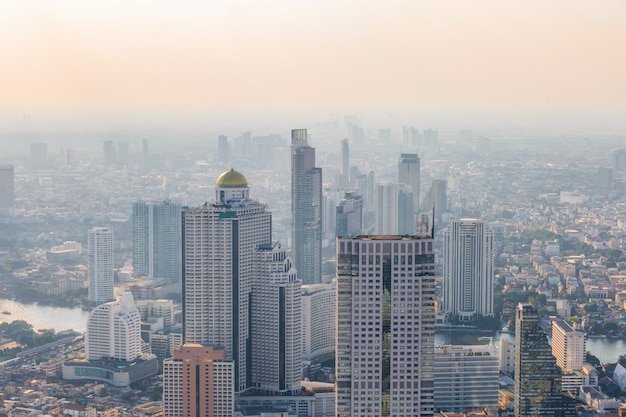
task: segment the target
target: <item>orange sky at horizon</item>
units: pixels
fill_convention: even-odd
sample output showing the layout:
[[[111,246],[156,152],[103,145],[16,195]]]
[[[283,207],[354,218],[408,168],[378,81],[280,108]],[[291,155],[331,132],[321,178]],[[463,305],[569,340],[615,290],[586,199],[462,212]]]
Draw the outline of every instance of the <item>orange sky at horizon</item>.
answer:
[[[370,106],[383,105],[595,107],[626,108],[626,3],[619,1],[570,0],[507,2],[491,0],[388,1],[322,0],[235,0],[214,5],[192,0],[181,5],[168,1],[88,1],[64,0],[54,1],[0,2],[0,107],[117,106]]]

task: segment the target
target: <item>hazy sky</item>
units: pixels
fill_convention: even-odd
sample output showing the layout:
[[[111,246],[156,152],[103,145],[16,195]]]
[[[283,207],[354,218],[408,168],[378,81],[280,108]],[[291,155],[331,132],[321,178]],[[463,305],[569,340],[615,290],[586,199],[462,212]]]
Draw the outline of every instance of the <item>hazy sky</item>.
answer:
[[[626,2],[622,0],[533,0],[513,1],[491,0],[406,0],[289,0],[117,1],[108,0],[0,1],[0,108],[17,108],[61,106],[81,107],[246,106],[376,106],[381,105],[426,106],[593,107],[626,108]]]

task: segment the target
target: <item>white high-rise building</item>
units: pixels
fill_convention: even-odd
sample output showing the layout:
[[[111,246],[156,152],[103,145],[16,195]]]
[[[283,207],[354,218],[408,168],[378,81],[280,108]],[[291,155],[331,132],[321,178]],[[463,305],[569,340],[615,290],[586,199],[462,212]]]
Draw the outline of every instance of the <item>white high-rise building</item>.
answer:
[[[434,354],[435,290],[433,239],[407,236],[362,236],[337,239],[337,290],[336,417],[361,416],[433,416],[433,358]]]
[[[376,233],[380,235],[393,235],[397,234],[398,226],[398,199],[397,184],[390,182],[381,182],[376,185],[375,193],[376,215]]]
[[[114,271],[113,262],[114,258],[113,253],[113,233],[112,229],[99,227],[88,230],[88,269],[89,287],[88,292],[90,301],[101,303],[110,301],[114,299]]]
[[[494,279],[493,265],[494,261],[493,244],[493,232],[486,222],[478,219],[462,219],[456,221],[452,221],[444,231],[444,243],[443,247],[444,265],[443,308],[449,313],[456,316],[461,320],[471,320],[476,316],[494,316],[494,295],[493,291]]]
[[[89,314],[85,339],[85,355],[88,360],[96,360],[112,358],[129,362],[133,361],[139,357],[142,352],[141,325],[140,315],[134,303],[133,295],[129,292],[125,292],[118,296],[116,301],[107,302],[96,307]]]
[[[444,345],[435,348],[434,365],[434,402],[436,411],[464,412],[469,409],[487,407],[494,412],[498,406],[499,380],[499,368],[500,352],[495,345],[481,345],[459,346]]]
[[[301,390],[302,370],[301,284],[291,260],[279,242],[275,242],[272,246],[262,246],[255,252],[255,262],[256,276],[253,283],[251,301],[251,372],[252,386],[262,391],[278,394],[295,394]]]
[[[556,364],[560,367],[563,372],[582,371],[585,360],[585,332],[575,330],[569,323],[564,320],[554,320],[552,323],[552,353],[556,358]]]
[[[133,264],[135,276],[144,276],[150,278],[164,278],[173,282],[180,281],[182,272],[181,259],[181,205],[169,201],[157,202],[138,201],[133,204]]]
[[[271,214],[264,204],[249,198],[249,187],[244,175],[232,169],[225,172],[217,178],[215,200],[196,207],[183,209],[183,330],[185,343],[212,345],[226,351],[229,359],[235,362],[235,392],[242,392],[251,386],[251,376],[248,371],[250,366],[248,354],[250,345],[249,300],[257,270],[254,263],[256,248],[271,244]]]
[[[327,356],[334,355],[336,346],[336,287],[334,283],[332,284],[319,284],[303,285],[302,307],[303,356],[307,359],[314,359],[323,356]]]

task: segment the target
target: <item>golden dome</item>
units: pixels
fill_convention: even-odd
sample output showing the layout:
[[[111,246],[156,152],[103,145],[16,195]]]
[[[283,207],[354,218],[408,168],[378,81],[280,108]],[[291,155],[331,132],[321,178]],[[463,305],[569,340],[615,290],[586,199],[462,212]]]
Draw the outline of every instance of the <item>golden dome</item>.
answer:
[[[216,181],[216,186],[223,187],[247,187],[248,183],[244,175],[237,171],[232,168],[231,169],[221,174]]]

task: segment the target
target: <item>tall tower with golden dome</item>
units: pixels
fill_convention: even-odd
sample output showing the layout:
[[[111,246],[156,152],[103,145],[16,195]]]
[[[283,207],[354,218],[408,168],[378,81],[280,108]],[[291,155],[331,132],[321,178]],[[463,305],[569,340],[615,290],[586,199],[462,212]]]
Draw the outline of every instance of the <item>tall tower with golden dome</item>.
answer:
[[[266,206],[249,197],[249,185],[244,175],[231,168],[218,177],[215,186],[215,199],[197,207],[185,208],[182,215],[183,243],[183,342],[207,345],[226,350],[228,359],[235,361],[235,392],[242,392],[251,386],[251,376],[249,372],[251,342],[249,333],[250,299],[255,271],[254,261],[256,248],[272,244],[271,214]]]

